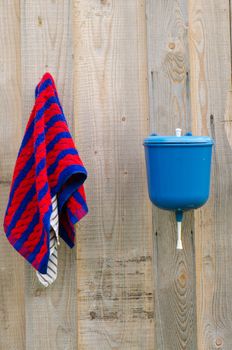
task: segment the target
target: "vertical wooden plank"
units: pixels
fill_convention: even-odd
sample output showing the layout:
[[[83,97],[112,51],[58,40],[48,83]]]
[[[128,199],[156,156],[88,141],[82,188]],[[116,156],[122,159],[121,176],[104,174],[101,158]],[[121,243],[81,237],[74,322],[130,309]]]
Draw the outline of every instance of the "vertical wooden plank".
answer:
[[[150,106],[150,131],[162,134],[175,135],[175,128],[180,127],[184,132],[191,131],[190,103],[189,94],[189,69],[188,46],[188,13],[187,2],[183,0],[172,1],[154,0],[147,0],[148,61]],[[193,224],[192,212],[184,214],[183,231],[183,251],[176,250],[176,223],[174,214],[154,208],[153,221],[153,231],[154,261],[155,315],[157,346],[159,350],[196,349],[195,308],[195,293],[194,282],[195,278],[194,265],[194,252],[192,236]]]
[[[193,126],[195,132],[202,135],[211,134],[215,140],[212,189],[211,199],[205,207],[195,212],[195,241],[196,251],[197,315],[198,349],[206,350],[213,349],[223,349],[228,350],[232,348],[232,261],[231,257],[232,241],[231,231],[232,223],[231,209],[232,193],[232,151],[230,145],[228,129],[231,122],[227,120],[226,101],[228,92],[231,88],[230,44],[229,1],[225,0],[220,1],[212,0],[208,1],[198,0],[189,0],[189,23],[190,29],[189,34],[191,73],[191,91]]]
[[[21,4],[22,32],[22,65],[24,126],[28,118],[34,102],[34,92],[35,86],[45,71],[49,71],[54,76],[65,114],[68,120],[70,127],[72,126],[72,95],[73,91],[72,86],[72,49],[71,26],[71,1],[48,1],[42,0],[38,1],[24,0]],[[77,349],[76,334],[76,268],[75,249],[72,251],[62,243],[61,248],[58,253],[59,257],[59,261],[58,279],[52,286],[46,289],[41,286],[37,280],[34,269],[28,266],[26,276],[26,345],[28,350],[45,349],[43,350],[73,349]]]
[[[20,16],[19,1],[15,0],[5,2],[0,2],[0,42],[1,46],[0,65],[1,69],[0,80],[0,151],[0,209],[1,233],[7,203],[11,179],[21,135],[21,91],[20,46]],[[4,234],[0,234],[0,239],[0,338],[0,349],[12,349],[25,350],[25,337],[24,292],[24,265],[23,261],[9,244]]]
[[[148,131],[147,71],[146,44],[145,0],[89,0],[74,1],[74,107],[78,144],[89,173],[89,177],[86,184],[88,202],[90,209],[89,214],[79,226],[78,242],[78,345],[81,350],[102,349],[139,349],[154,350],[153,313],[152,252],[151,229],[151,206],[148,200],[143,149],[142,142]]]

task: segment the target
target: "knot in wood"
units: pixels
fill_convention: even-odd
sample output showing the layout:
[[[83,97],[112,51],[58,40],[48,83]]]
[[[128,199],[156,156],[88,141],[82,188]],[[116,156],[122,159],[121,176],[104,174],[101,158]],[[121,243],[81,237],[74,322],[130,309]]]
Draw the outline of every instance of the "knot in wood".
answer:
[[[174,42],[170,42],[169,44],[169,48],[173,50],[174,48],[175,50],[175,43]]]
[[[219,337],[217,338],[216,339],[215,343],[217,347],[217,348],[221,348],[223,344],[223,339]]]

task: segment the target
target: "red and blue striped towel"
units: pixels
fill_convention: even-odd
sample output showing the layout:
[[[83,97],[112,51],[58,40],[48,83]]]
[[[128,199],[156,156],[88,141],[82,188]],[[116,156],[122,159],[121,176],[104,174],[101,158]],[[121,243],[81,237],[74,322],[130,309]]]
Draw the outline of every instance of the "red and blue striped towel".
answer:
[[[45,73],[36,88],[35,95],[35,104],[30,116],[19,152],[14,171],[7,209],[4,221],[4,230],[9,241],[18,252],[38,271],[43,274],[47,273],[47,269],[49,257],[49,245],[50,219],[52,211],[52,197],[57,196],[59,219],[59,234],[70,247],[74,247],[74,239],[75,235],[74,226],[88,211],[83,184],[87,176],[86,170],[79,156],[70,133],[58,96],[54,81],[50,73]]]

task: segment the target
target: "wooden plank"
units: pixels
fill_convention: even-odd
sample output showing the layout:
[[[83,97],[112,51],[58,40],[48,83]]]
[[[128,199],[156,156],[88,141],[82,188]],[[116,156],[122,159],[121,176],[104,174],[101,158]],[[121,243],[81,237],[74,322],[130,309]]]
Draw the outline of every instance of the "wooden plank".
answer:
[[[148,61],[150,106],[150,131],[162,134],[175,135],[175,128],[180,127],[184,132],[191,131],[191,124],[189,90],[188,29],[188,14],[187,1],[181,0],[176,1],[168,0],[147,0]],[[193,229],[193,222],[192,213],[184,214],[183,231],[183,251],[176,250],[176,223],[174,214],[154,208],[153,221],[154,273],[155,304],[157,349],[169,350],[186,349],[196,350],[195,307],[195,293],[194,252],[192,235]]]
[[[208,1],[198,0],[189,0],[189,31],[191,74],[191,92],[193,123],[193,128],[195,132],[202,135],[209,134],[214,137],[215,143],[211,200],[205,207],[195,212],[196,273],[197,319],[198,349],[206,350],[213,349],[232,349],[232,312],[232,268],[231,259],[232,239],[231,234],[232,220],[231,211],[232,191],[231,187],[232,179],[232,161],[231,142],[229,129],[231,120],[228,122],[228,111],[226,106],[230,105],[229,101],[231,85],[230,43],[229,2],[224,0],[220,1],[212,0]]]
[[[72,124],[72,92],[72,49],[71,26],[71,1],[41,1],[23,0],[21,7],[22,33],[22,56],[23,104],[24,126],[27,121],[34,102],[34,89],[44,72],[48,71],[54,76],[65,114],[71,128]],[[34,269],[28,266],[26,273],[26,345],[28,350],[45,349],[43,350],[72,349],[77,349],[76,330],[76,251],[65,247],[63,242],[58,253],[59,259],[58,279],[51,287],[44,289],[37,280]]]
[[[90,208],[89,214],[79,226],[78,242],[78,340],[79,350],[106,349],[140,349],[149,350],[154,349],[153,301],[151,219],[151,205],[148,200],[143,149],[142,142],[148,131],[148,119],[145,2],[144,0],[120,0],[114,1],[106,0],[74,1],[73,13],[74,17],[74,95],[75,127],[80,153],[87,167],[89,174],[86,186],[88,203]]]
[[[0,151],[0,218],[1,232],[8,198],[11,178],[20,140],[21,134],[20,130],[22,121],[21,116],[21,86],[20,53],[20,20],[19,1],[13,0],[6,2],[0,2],[0,42],[1,46],[0,65],[1,69],[0,80]],[[25,350],[25,331],[24,296],[24,265],[23,261],[11,246],[3,233],[0,236],[0,301],[0,349],[12,349]]]

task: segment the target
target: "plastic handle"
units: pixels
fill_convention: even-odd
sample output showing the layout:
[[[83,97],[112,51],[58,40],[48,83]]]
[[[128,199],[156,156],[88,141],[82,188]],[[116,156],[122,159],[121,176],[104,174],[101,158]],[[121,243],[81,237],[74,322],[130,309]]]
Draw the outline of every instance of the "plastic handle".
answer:
[[[179,250],[182,250],[183,249],[181,235],[181,225],[183,217],[183,211],[180,209],[176,211],[177,230],[177,244],[176,248]]]
[[[181,222],[177,222],[177,247],[175,247],[179,250],[182,250],[183,249],[181,235]]]

